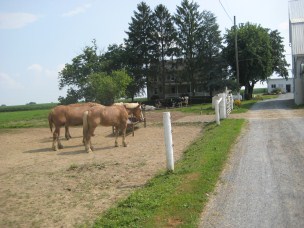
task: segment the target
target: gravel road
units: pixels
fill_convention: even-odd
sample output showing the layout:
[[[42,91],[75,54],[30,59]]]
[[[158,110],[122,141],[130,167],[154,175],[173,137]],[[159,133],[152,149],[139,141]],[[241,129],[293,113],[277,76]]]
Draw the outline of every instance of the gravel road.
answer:
[[[248,125],[237,143],[234,147],[227,165],[222,175],[216,191],[214,195],[210,196],[210,200],[201,218],[201,222],[199,227],[228,227],[241,228],[260,227],[273,227],[277,228],[284,227],[304,227],[304,119],[303,110],[294,110],[290,108],[293,94],[285,94],[274,100],[267,100],[256,104],[246,115],[248,121]]]

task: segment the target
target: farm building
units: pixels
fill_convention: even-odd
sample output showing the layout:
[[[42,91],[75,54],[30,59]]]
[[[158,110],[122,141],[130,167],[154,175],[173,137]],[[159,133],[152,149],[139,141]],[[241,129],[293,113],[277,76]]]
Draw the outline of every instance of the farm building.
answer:
[[[268,93],[270,93],[274,90],[277,89],[281,89],[282,92],[287,92],[285,93],[294,92],[294,82],[293,78],[288,78],[287,80],[283,78],[277,78],[275,79],[268,79],[267,82]]]
[[[289,30],[290,39],[292,54],[292,65],[294,80],[294,100],[297,105],[304,104],[304,9],[304,0],[299,0],[295,1],[289,1],[289,25],[290,23]]]
[[[192,85],[190,81],[183,74],[183,66],[182,61],[178,61],[166,61],[165,66],[165,70],[162,75],[152,75],[150,81],[147,86],[147,95],[149,99],[157,99],[159,98],[164,99],[185,96],[209,96],[209,91],[205,91],[203,84],[197,83],[196,85]],[[196,77],[198,76],[193,76]]]

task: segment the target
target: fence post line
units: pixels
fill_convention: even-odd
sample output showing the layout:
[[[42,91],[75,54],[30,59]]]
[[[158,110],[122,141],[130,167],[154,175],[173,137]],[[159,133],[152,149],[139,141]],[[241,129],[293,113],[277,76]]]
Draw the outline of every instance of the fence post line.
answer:
[[[220,112],[219,107],[220,103],[222,100],[221,96],[220,98],[219,96],[215,101],[215,113],[216,121],[217,125],[220,125]]]
[[[172,136],[171,121],[170,112],[163,112],[163,117],[164,133],[165,139],[166,155],[167,165],[167,169],[173,171],[174,169],[174,164],[173,147]]]
[[[221,119],[225,119],[227,117],[226,102],[226,95],[225,93],[222,93],[218,95],[222,98],[222,100],[219,105],[220,111],[220,117]]]

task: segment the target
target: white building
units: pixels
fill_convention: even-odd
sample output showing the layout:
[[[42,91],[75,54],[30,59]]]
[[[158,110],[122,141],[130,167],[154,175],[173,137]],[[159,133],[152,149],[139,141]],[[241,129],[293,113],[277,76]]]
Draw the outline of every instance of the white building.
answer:
[[[270,93],[274,90],[277,89],[281,89],[282,92],[286,92],[287,93],[292,92],[293,94],[294,90],[294,79],[292,78],[288,78],[287,80],[283,78],[277,78],[275,79],[268,79],[267,82],[268,93]]]
[[[296,1],[289,1],[289,25],[290,23],[289,29],[290,39],[292,54],[292,65],[294,80],[294,97],[296,105],[304,104],[304,0],[298,0]]]

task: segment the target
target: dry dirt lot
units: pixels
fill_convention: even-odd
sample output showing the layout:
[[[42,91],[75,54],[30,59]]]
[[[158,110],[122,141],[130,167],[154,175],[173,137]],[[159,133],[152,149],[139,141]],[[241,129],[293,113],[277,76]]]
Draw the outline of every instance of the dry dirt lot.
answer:
[[[50,130],[46,128],[9,130],[0,134],[0,227],[70,227],[92,221],[102,212],[137,188],[142,186],[159,171],[166,169],[165,150],[163,137],[162,118],[162,112],[147,112],[147,125],[145,129],[141,123],[133,138],[130,133],[127,137],[128,147],[114,147],[114,139],[111,128],[98,127],[92,140],[96,150],[89,154],[85,153],[82,143],[82,128],[71,128],[72,137],[70,141],[62,140],[65,149],[58,151],[51,151],[51,135]],[[187,146],[201,134],[202,124],[178,124],[172,126],[173,132],[174,152],[175,160],[179,159]],[[189,116],[176,112],[172,112],[172,122],[179,121],[189,121]],[[212,117],[201,117],[193,121],[211,121]],[[121,146],[121,137],[119,141]]]

